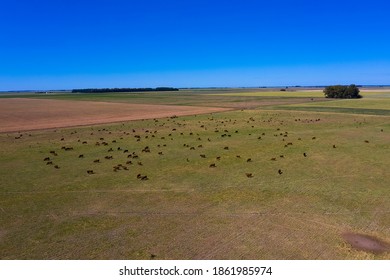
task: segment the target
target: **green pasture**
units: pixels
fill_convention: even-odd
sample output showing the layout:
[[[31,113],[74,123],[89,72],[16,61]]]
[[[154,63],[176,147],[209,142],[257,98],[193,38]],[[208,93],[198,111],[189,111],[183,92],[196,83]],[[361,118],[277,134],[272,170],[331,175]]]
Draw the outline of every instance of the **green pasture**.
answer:
[[[371,235],[390,242],[390,218],[389,173],[390,123],[388,117],[382,116],[267,110],[256,109],[185,117],[138,121],[88,127],[0,134],[1,167],[0,172],[0,259],[149,259],[154,257],[158,259],[389,259],[389,253],[373,254],[352,249],[341,237],[342,232],[355,232]],[[113,168],[119,164],[129,169],[115,172]],[[137,179],[138,174],[147,176],[148,180]],[[47,165],[46,157],[50,157],[54,165]],[[139,158],[127,158],[134,152]],[[148,146],[151,152],[142,152]],[[93,170],[94,174],[87,174],[87,170]],[[74,149],[66,151],[62,147]]]
[[[0,95],[0,99],[5,98],[22,97],[26,98],[67,100],[84,101],[116,102],[125,103],[146,104],[169,105],[203,106],[214,107],[251,108],[262,106],[264,102],[272,102],[293,103],[306,102],[307,98],[315,98],[320,100],[325,99],[320,91],[316,92],[292,92],[270,91],[260,91],[257,89],[216,89],[202,90],[183,90],[171,92],[132,92],[128,93],[124,92],[104,93],[59,93],[39,94],[23,93],[11,95]]]
[[[221,96],[235,96],[256,97],[276,97],[280,98],[297,97],[307,97],[311,98],[316,97],[323,97],[324,95],[322,91],[323,90],[299,90],[289,91],[291,90],[282,91],[278,90],[280,91],[254,91],[242,92],[212,93],[210,94]]]
[[[298,103],[294,104],[290,104],[271,107],[274,109],[306,111],[329,112],[342,113],[363,114],[374,115],[390,115],[390,97],[389,92],[367,92],[363,91],[362,94],[363,98],[357,99],[326,99],[326,101],[310,102]]]

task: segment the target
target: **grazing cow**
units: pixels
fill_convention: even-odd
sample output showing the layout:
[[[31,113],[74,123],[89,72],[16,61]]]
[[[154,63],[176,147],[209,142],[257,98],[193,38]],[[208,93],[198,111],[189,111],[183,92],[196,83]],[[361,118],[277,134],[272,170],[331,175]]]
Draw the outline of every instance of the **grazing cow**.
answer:
[[[225,150],[229,150],[229,147],[225,146],[227,147],[224,147]]]
[[[100,161],[101,160],[97,159],[92,162],[96,163],[100,163]]]
[[[252,162],[252,160],[253,159],[249,158],[248,157],[247,162]]]
[[[55,154],[56,152],[52,150],[53,151],[50,151],[51,154]]]
[[[278,171],[278,172],[280,175],[284,173],[283,172],[280,168]]]
[[[276,161],[276,158],[271,158],[272,161]]]
[[[206,155],[202,154],[199,156],[202,158],[206,158]]]
[[[161,152],[158,152],[159,155],[163,155],[163,152],[159,151]]]
[[[82,158],[84,158],[84,156],[85,155],[81,154],[77,157]]]
[[[333,145],[333,148],[336,148],[336,145]]]
[[[317,137],[312,137],[312,140],[315,140],[316,138]]]
[[[142,161],[141,163],[139,160],[138,165],[143,166]]]
[[[55,165],[54,168],[59,169],[61,168],[57,165]]]
[[[142,176],[141,179],[142,180],[148,180],[149,178],[145,175],[146,176]]]
[[[105,159],[113,159],[113,156],[105,156]]]
[[[241,156],[240,155],[236,155],[236,158],[241,158]]]
[[[137,174],[137,178],[139,179],[143,176],[141,174]]]
[[[284,155],[281,155],[278,157],[283,158],[284,158]]]
[[[87,144],[87,141],[83,141],[82,144]]]
[[[132,161],[126,161],[126,164],[130,165],[133,164]]]
[[[53,165],[53,162],[51,161],[49,161],[45,164],[48,165]]]
[[[367,140],[363,141],[366,143],[369,143],[369,141]]]
[[[211,168],[215,168],[217,166],[215,165],[217,164],[213,163],[208,166]]]
[[[304,151],[303,156],[306,157],[307,157],[307,155]]]
[[[253,178],[253,174],[251,173],[245,173],[248,178]]]
[[[50,161],[50,157],[46,157],[45,159],[44,157],[44,161]]]
[[[95,174],[93,170],[87,170],[87,174]]]

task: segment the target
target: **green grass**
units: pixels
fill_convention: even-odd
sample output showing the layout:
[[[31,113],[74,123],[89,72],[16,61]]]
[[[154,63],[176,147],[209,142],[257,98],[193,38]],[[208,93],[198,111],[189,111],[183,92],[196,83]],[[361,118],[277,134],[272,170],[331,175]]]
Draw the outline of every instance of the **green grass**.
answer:
[[[377,115],[381,115],[390,116],[390,100],[387,92],[362,92],[363,98],[359,99],[328,99],[324,102],[319,101],[317,102],[307,102],[299,104],[290,104],[270,107],[270,109],[290,110],[305,111],[327,112],[342,113],[354,114]]]
[[[390,110],[384,109],[377,109],[355,108],[335,107],[317,106],[276,106],[271,109],[288,110],[305,111],[326,112],[340,113],[355,114],[377,115],[382,115],[389,116],[390,114]]]
[[[251,89],[224,89],[222,90],[183,90],[172,92],[143,92],[139,93],[135,92],[127,93],[71,93],[38,94],[24,93],[12,95],[0,95],[0,98],[19,98],[52,99],[66,100],[85,101],[116,102],[126,103],[147,104],[170,105],[205,106],[213,106],[239,108],[244,108],[260,106],[264,103],[274,102],[293,103],[305,102],[307,98],[317,97],[324,99],[322,94],[315,92],[268,92],[270,91],[261,92]]]
[[[255,109],[203,115],[128,122],[98,126],[27,132],[19,139],[15,139],[16,133],[0,134],[1,159],[0,178],[0,259],[148,259],[152,253],[160,259],[389,259],[389,254],[375,255],[354,250],[341,239],[341,232],[348,231],[366,233],[390,242],[390,198],[388,194],[389,178],[387,170],[390,163],[388,153],[390,146],[390,122],[387,116],[335,114],[313,112],[277,111]],[[61,169],[55,169],[42,160],[49,156]],[[129,159],[123,149],[138,153],[140,159]],[[113,171],[113,166],[119,164],[128,166],[129,170]],[[136,178],[139,173],[150,177],[146,182]],[[146,146],[150,147],[151,153],[141,152]],[[70,151],[63,151],[62,146],[75,148]],[[86,171],[91,169],[97,174],[88,175]],[[113,155],[113,160],[103,159],[107,155]],[[57,151],[58,156],[50,155],[51,150]],[[134,165],[125,165],[127,160],[132,160]],[[246,173],[252,173],[254,178],[247,178]],[[107,141],[107,146],[95,145]],[[98,158],[102,163],[92,163]],[[215,162],[216,168],[208,167]]]
[[[345,108],[368,109],[373,109],[390,110],[390,104],[389,99],[381,98],[369,98],[365,97],[367,98],[357,99],[351,99],[347,100],[343,99],[339,100],[333,100],[330,102],[318,102],[309,104],[305,104],[306,106],[313,107],[324,107]]]
[[[128,122],[98,126],[27,132],[18,140],[16,133],[0,133],[0,259],[148,259],[152,253],[160,259],[390,259],[389,253],[376,255],[355,250],[343,241],[341,233],[349,231],[372,235],[390,242],[390,198],[388,194],[389,176],[387,170],[389,165],[390,131],[388,92],[364,92],[361,100],[325,100],[316,92],[272,92],[236,89],[184,91],[177,93],[144,93],[17,95],[16,97],[180,105],[217,106],[254,109],[203,115]],[[49,156],[61,169],[56,169],[42,160]],[[125,149],[138,154],[140,159],[129,159]],[[112,171],[116,164],[127,166],[129,170]],[[149,176],[147,182],[137,179],[138,173]],[[146,146],[150,147],[151,153],[141,152]],[[63,151],[62,146],[75,148],[70,151]],[[115,159],[105,160],[105,155],[112,155]],[[88,175],[86,171],[92,169],[96,174]],[[53,156],[49,151],[56,151],[59,156]],[[127,160],[132,160],[133,165],[126,165]],[[253,178],[248,178],[245,173],[252,173]],[[92,163],[98,158],[102,163]]]
[[[307,97],[311,98],[318,97],[323,97],[324,95],[322,91],[320,90],[311,90],[313,91],[305,90],[298,90],[296,91],[261,91],[239,92],[235,92],[219,93],[215,93],[215,95],[222,96],[236,96],[257,97],[279,97],[277,98],[286,97]]]

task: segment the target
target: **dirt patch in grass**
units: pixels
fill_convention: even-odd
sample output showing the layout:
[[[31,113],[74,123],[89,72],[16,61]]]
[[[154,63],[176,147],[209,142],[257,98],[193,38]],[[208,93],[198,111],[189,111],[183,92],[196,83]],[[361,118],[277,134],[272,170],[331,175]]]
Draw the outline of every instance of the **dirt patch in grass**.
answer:
[[[131,104],[101,102],[79,101],[50,100],[46,99],[42,100],[23,98],[14,98],[12,99],[2,99],[0,102],[0,132],[26,131],[31,130],[88,125],[126,121],[167,117],[199,114],[224,111],[229,110],[229,108],[210,107],[181,106],[163,105]]]
[[[389,252],[390,250],[390,244],[387,243],[375,237],[367,235],[348,232],[347,233],[343,233],[342,236],[346,242],[348,242],[352,247],[356,249],[374,253],[380,253]]]

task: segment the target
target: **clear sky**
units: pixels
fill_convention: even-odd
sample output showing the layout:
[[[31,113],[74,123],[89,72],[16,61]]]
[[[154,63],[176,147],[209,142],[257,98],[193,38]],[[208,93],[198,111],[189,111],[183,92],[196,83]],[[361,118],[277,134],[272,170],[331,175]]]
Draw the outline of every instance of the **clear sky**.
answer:
[[[228,86],[263,86],[347,84],[390,84],[390,0],[351,1],[335,0],[322,1],[294,0],[266,1],[256,0],[160,0],[96,0],[90,1],[76,0],[28,1],[0,0],[0,90],[39,89],[68,89],[84,87],[145,87],[164,86],[187,87]]]

